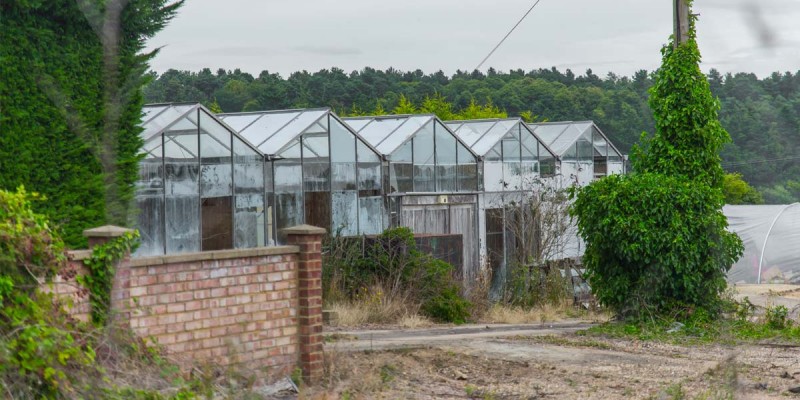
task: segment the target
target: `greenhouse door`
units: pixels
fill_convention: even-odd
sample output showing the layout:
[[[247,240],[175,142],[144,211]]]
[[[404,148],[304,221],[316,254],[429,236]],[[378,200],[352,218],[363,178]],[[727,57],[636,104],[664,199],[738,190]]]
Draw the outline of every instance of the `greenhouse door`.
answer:
[[[202,199],[201,211],[202,219],[202,251],[220,250],[233,248],[232,237],[232,199],[229,195],[225,197],[220,197],[206,198]]]

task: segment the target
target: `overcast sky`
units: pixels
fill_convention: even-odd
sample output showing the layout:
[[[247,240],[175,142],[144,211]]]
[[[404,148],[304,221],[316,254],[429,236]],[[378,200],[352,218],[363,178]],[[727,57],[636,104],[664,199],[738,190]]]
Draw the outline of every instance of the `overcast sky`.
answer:
[[[204,67],[229,69],[240,68],[255,75],[265,69],[286,76],[295,71],[338,67],[348,72],[368,66],[381,69],[422,70],[427,73],[441,70],[450,75],[458,69],[471,71],[534,2],[529,0],[476,1],[472,0],[224,0],[188,0],[173,21],[149,42],[150,48],[164,47],[150,65],[160,73],[170,68],[197,71]],[[490,67],[500,70],[558,67],[582,74],[588,67],[601,77],[611,70],[620,75],[630,75],[638,69],[656,69],[660,63],[660,49],[672,31],[672,0],[541,0],[540,4],[482,67],[484,71]],[[698,36],[705,72],[714,67],[723,72],[755,72],[760,78],[774,71],[798,71],[800,67],[800,0],[696,0],[694,12],[699,13]]]

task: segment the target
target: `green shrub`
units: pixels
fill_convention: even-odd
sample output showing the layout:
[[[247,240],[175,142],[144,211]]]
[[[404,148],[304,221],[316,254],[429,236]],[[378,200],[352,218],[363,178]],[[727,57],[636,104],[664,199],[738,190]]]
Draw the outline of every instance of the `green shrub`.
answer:
[[[459,295],[459,287],[451,285],[425,301],[422,305],[421,310],[425,315],[435,320],[442,322],[449,322],[459,324],[466,323],[470,315],[471,303]]]
[[[789,311],[786,306],[781,305],[771,307],[766,308],[766,323],[769,328],[777,330],[781,330],[792,326],[793,321],[788,318]]]
[[[376,300],[400,300],[413,308],[419,308],[425,315],[443,322],[464,323],[469,315],[470,303],[461,296],[458,284],[454,276],[454,268],[449,264],[422,253],[417,248],[412,231],[406,227],[388,229],[372,241],[372,245],[364,245],[364,238],[344,238],[335,236],[326,240],[323,262],[323,295],[326,301],[361,300],[368,288],[379,287],[381,298]]]
[[[679,307],[689,308],[719,307],[719,296],[726,287],[726,272],[742,252],[742,243],[736,235],[726,230],[727,222],[720,209],[722,198],[720,191],[701,184],[673,177],[649,173],[626,176],[610,176],[583,188],[576,196],[572,211],[578,218],[579,232],[586,241],[586,248],[583,260],[591,288],[601,303],[624,315],[636,315],[647,310],[651,312],[667,312]]]

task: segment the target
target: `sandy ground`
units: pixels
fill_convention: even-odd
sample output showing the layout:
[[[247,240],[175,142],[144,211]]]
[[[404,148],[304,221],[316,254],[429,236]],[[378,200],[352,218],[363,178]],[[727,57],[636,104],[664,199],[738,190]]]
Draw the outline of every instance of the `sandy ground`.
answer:
[[[384,331],[339,333],[326,344],[326,381],[322,387],[303,393],[305,398],[402,399],[474,398],[479,399],[680,399],[685,398],[722,399],[726,398],[761,399],[800,397],[787,390],[800,386],[800,348],[765,344],[734,347],[718,346],[678,346],[658,343],[588,337],[576,334],[578,324],[561,324],[552,326],[515,326],[508,330],[498,327],[467,327],[450,334],[437,330],[417,330],[408,332],[408,340],[403,342],[400,335],[390,335]]]

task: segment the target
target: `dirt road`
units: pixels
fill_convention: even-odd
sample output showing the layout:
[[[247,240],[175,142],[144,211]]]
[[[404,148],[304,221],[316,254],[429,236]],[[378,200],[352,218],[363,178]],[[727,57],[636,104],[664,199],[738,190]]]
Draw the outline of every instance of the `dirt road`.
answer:
[[[468,326],[464,327],[398,331],[366,331],[336,332],[326,345],[327,388],[317,390],[310,397],[328,398],[437,399],[441,398],[510,399],[526,398],[575,399],[643,399],[726,398],[763,399],[795,397],[788,389],[800,386],[800,350],[795,347],[773,347],[766,344],[734,347],[716,345],[687,347],[640,341],[591,338],[575,333],[587,326],[583,321],[556,324]]]

